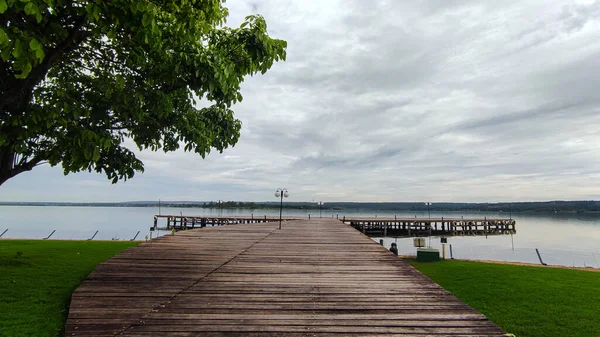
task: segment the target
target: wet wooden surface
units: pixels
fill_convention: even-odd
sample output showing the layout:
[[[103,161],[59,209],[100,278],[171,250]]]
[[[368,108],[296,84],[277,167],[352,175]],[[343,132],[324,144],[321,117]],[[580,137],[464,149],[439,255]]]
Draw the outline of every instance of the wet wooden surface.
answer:
[[[501,329],[382,247],[354,229],[336,220],[315,219],[284,222],[282,231],[276,222],[197,229],[159,238],[127,250],[98,266],[73,294],[65,336],[368,336],[503,336]]]

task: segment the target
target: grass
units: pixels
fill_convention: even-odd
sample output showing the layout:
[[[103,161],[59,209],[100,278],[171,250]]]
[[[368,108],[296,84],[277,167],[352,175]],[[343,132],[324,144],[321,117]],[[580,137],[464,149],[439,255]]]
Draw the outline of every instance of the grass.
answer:
[[[18,240],[0,240],[0,314],[0,336],[62,336],[71,295],[74,290],[96,265],[128,247],[135,246],[137,242],[64,241]]]
[[[433,263],[420,263],[407,258],[406,261],[466,303],[486,316],[506,331],[520,337],[558,336],[566,337],[600,336],[600,273],[596,272],[555,268],[447,260]]]
[[[508,332],[520,337],[558,336],[565,337],[600,336],[600,272],[550,268],[508,265],[448,260],[437,263],[419,263],[413,260],[405,260],[475,309],[481,312]],[[71,293],[96,265],[128,247],[135,246],[135,242],[0,240],[0,336],[62,336]]]

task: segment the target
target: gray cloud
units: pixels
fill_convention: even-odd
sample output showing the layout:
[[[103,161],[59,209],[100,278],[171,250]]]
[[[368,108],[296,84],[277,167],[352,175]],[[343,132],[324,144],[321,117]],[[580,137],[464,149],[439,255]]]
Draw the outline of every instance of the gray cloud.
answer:
[[[271,35],[288,40],[288,62],[276,64],[266,75],[249,78],[243,86],[244,101],[233,108],[244,123],[240,143],[223,154],[212,153],[205,161],[189,153],[138,153],[146,164],[146,172],[128,183],[113,186],[96,174],[71,175],[63,179],[59,169],[44,168],[17,178],[0,188],[1,200],[77,200],[186,199],[269,200],[276,187],[288,187],[293,200],[440,201],[494,201],[598,198],[600,171],[600,97],[596,92],[600,82],[600,2],[527,0],[501,1],[324,1],[256,0],[230,3],[230,25],[238,25],[249,12],[265,15]]]

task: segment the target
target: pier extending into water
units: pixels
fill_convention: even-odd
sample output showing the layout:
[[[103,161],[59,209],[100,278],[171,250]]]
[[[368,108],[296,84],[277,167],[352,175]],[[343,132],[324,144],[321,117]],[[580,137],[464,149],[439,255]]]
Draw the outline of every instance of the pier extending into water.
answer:
[[[514,219],[470,218],[465,219],[445,218],[350,218],[342,217],[341,221],[368,235],[394,236],[403,237],[449,236],[460,236],[479,235],[483,236],[516,234],[516,223]]]
[[[98,266],[73,293],[64,336],[136,336],[243,336],[264,337],[287,336],[295,337],[314,336],[457,336],[502,337],[504,333],[498,326],[365,235],[334,219],[286,220],[280,230],[277,222],[267,222],[236,226],[221,226],[182,231],[155,239],[126,250]]]
[[[244,216],[204,216],[170,215],[155,215],[154,218],[153,225],[150,229],[151,231],[160,230],[170,231],[173,230],[178,231],[199,228],[243,224],[253,224],[279,221],[280,220],[279,216]],[[282,217],[283,221],[298,219],[293,217]]]
[[[343,217],[337,219],[367,235],[378,236],[416,237],[437,236],[484,236],[516,234],[516,223],[515,219],[473,218],[462,219],[454,218],[381,218]],[[153,225],[150,230],[178,231],[199,228],[230,225],[278,222],[279,216],[195,216],[173,215],[155,215]],[[300,220],[303,217],[283,217],[283,221]]]

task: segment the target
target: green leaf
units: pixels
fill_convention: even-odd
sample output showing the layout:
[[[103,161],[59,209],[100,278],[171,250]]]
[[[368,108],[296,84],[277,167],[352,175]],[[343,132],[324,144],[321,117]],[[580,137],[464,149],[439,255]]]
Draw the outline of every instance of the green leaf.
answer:
[[[8,6],[5,0],[0,0],[0,14],[3,14],[8,8]]]
[[[24,63],[21,67],[21,74],[16,75],[15,77],[18,78],[23,79],[27,77],[32,69],[32,65],[29,61],[25,62]]]
[[[21,56],[22,52],[22,45],[20,39],[16,39],[15,42],[14,48],[12,52],[13,56],[18,59]]]
[[[92,153],[89,148],[90,147],[86,147],[84,150],[84,155],[85,159],[89,161],[92,157],[93,154]]]
[[[8,44],[9,40],[8,36],[4,30],[0,26],[0,45],[3,45]],[[1,1],[3,0],[0,0]]]
[[[8,48],[3,48],[0,54],[1,57],[3,61],[7,61],[9,58],[11,53],[11,49],[7,47]]]
[[[122,75],[121,77],[120,75],[116,77],[116,82],[117,88],[122,89],[125,87],[124,81]]]
[[[142,23],[144,27],[149,25],[150,19],[150,15],[146,12],[145,14],[144,12],[142,19]]]
[[[41,48],[41,44],[34,38],[32,38],[29,43],[29,46],[32,51],[35,51]]]
[[[38,58],[40,62],[41,61],[43,60],[45,56],[45,52],[41,48],[37,50],[36,50],[35,54],[37,58]]]
[[[100,19],[100,7],[98,6],[94,6],[93,11],[93,16],[96,21],[99,21]]]
[[[96,162],[100,159],[100,151],[98,147],[95,147],[94,150],[92,159],[95,163]]]
[[[25,13],[29,15],[35,15],[36,13],[35,6],[36,8],[35,3],[31,2],[29,2],[25,5],[24,9]]]

